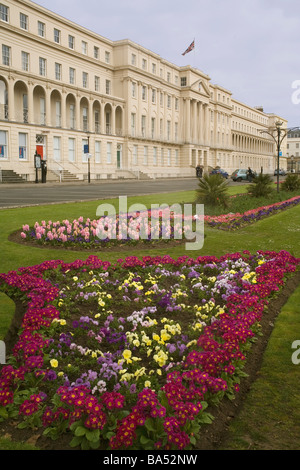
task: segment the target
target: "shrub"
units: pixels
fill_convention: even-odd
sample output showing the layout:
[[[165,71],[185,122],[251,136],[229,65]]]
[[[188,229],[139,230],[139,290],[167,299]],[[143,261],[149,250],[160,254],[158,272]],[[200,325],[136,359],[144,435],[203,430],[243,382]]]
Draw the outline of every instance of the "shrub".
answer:
[[[205,174],[203,178],[199,180],[198,188],[196,191],[196,203],[204,204],[210,206],[221,206],[225,208],[229,206],[229,196],[227,192],[228,187],[228,183],[223,178],[220,174],[216,174],[210,175]]]
[[[300,179],[298,175],[296,174],[288,174],[286,178],[281,185],[281,188],[284,190],[291,191],[295,191],[299,189],[300,189]]]
[[[250,196],[257,197],[270,197],[274,190],[272,184],[273,186],[273,181],[270,175],[259,173],[253,180],[253,184],[248,187],[248,193],[252,195]]]

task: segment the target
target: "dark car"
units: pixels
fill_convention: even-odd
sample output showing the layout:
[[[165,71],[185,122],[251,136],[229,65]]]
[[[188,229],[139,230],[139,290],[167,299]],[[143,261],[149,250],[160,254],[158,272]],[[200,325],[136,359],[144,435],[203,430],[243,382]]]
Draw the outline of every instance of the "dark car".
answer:
[[[283,169],[279,169],[279,174],[281,176],[285,176],[286,174],[286,173]],[[275,176],[277,176],[278,170],[276,169],[275,168],[274,175]]]
[[[226,179],[230,176],[229,175],[225,170],[218,168],[214,169],[209,173],[212,174],[219,174]]]
[[[234,181],[247,181],[248,179],[248,170],[246,169],[237,169],[232,173],[231,178]],[[254,178],[256,175],[257,177],[257,173],[254,170],[253,172],[252,170]]]

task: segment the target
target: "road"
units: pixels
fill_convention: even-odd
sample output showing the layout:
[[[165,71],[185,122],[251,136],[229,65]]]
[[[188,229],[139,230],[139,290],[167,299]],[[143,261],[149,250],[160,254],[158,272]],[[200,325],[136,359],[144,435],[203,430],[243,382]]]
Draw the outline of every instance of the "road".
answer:
[[[0,208],[8,208],[23,207],[46,204],[51,204],[71,202],[78,202],[103,199],[121,196],[129,196],[192,190],[197,189],[198,180],[195,178],[186,178],[182,179],[169,179],[137,181],[123,180],[125,181],[111,181],[72,183],[44,183],[4,184],[0,185]]]

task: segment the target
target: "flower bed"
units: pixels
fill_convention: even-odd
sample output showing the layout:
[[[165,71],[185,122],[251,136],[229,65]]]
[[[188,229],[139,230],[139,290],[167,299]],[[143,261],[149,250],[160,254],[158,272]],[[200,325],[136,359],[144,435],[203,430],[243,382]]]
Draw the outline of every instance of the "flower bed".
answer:
[[[240,228],[244,226],[262,219],[277,213],[280,211],[296,206],[300,203],[300,196],[296,196],[285,201],[279,202],[272,204],[260,207],[255,209],[249,210],[243,213],[231,213],[225,214],[218,216],[205,216],[205,222],[212,227],[224,230],[235,230]]]
[[[212,417],[206,409],[221,402],[225,395],[231,399],[238,391],[248,351],[260,330],[260,323],[265,309],[272,297],[284,284],[287,275],[295,272],[300,261],[284,251],[279,253],[267,252],[229,254],[220,258],[206,256],[195,259],[184,256],[174,260],[168,256],[143,258],[129,257],[112,265],[94,256],[68,264],[58,260],[45,262],[40,265],[23,268],[0,276],[2,290],[16,300],[24,299],[26,308],[17,340],[0,376],[0,420],[15,419],[20,428],[44,428],[44,435],[54,440],[67,433],[72,436],[70,446],[97,449],[196,449],[202,423],[211,423]]]

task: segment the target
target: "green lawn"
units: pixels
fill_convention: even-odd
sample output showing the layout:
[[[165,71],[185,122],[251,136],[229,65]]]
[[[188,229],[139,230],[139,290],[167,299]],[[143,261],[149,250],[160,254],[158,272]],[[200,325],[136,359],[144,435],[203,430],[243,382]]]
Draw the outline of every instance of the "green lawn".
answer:
[[[252,388],[240,418],[231,426],[231,438],[226,444],[226,448],[253,449],[271,448],[276,449],[300,448],[299,406],[300,390],[300,365],[296,366],[291,361],[291,345],[294,340],[300,339],[300,288],[298,288],[283,309],[276,322],[259,376]],[[161,255],[166,253],[175,258],[184,254],[193,257],[201,255],[214,255],[218,257],[227,253],[248,250],[252,252],[259,250],[286,250],[300,258],[300,205],[234,232],[228,232],[206,227],[204,245],[202,249],[197,251],[184,251],[184,245],[171,248],[166,245],[161,248],[152,248],[130,251],[127,255],[135,255],[139,258],[146,255]],[[124,252],[99,253],[76,251],[67,251],[18,245],[8,241],[9,234],[26,224],[33,225],[36,221],[74,219],[80,216],[96,218],[96,208],[104,201],[95,201],[72,204],[62,204],[4,210],[0,211],[0,225],[1,273],[17,269],[22,266],[34,265],[50,259],[61,259],[67,262],[85,258],[90,254],[96,254],[101,258],[112,262],[125,257]],[[191,202],[194,198],[194,190],[185,192],[145,196],[128,198],[128,206],[136,202],[141,202],[149,207],[154,203],[171,205],[177,202]],[[3,294],[0,297],[0,338],[4,337],[14,312],[14,303]],[[246,190],[246,186],[230,186],[231,195]],[[118,199],[108,201],[118,207]]]

